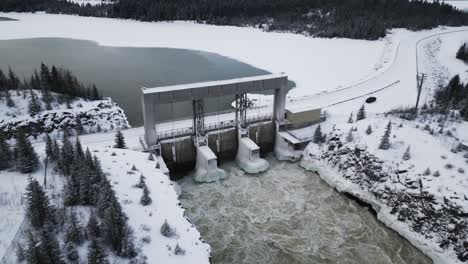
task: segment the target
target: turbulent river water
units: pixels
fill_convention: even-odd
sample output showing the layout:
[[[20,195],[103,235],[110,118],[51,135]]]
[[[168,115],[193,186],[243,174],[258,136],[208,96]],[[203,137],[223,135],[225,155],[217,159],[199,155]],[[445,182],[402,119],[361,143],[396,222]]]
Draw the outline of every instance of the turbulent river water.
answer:
[[[383,264],[390,263],[413,264],[432,263],[429,259],[400,236],[384,226],[365,208],[331,188],[315,174],[306,171],[297,164],[279,162],[269,156],[271,167],[266,173],[258,175],[246,175],[232,162],[220,166],[229,173],[229,178],[219,183],[207,184],[195,184],[191,177],[186,177],[180,182],[183,192],[181,199],[183,205],[187,210],[187,215],[192,219],[204,238],[212,247],[213,264],[241,263],[256,264],[301,264],[310,263]]]

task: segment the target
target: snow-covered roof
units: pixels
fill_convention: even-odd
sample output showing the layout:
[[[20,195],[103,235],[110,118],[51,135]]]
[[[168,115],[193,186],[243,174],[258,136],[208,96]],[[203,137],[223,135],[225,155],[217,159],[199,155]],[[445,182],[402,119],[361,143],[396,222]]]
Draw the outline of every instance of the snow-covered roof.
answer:
[[[293,144],[296,144],[302,142],[300,141],[295,137],[287,132],[278,132],[279,135],[284,139]]]

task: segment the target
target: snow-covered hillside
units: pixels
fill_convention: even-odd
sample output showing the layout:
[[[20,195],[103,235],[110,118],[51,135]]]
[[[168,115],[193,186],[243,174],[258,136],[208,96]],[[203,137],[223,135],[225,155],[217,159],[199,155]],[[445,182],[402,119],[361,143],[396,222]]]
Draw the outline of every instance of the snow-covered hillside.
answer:
[[[101,162],[101,166],[111,183],[125,214],[129,217],[128,224],[134,230],[135,245],[139,253],[138,260],[146,259],[147,263],[195,263],[200,264],[209,263],[210,251],[210,246],[202,241],[199,232],[184,215],[184,209],[180,207],[180,203],[175,188],[176,183],[171,183],[170,179],[157,166],[158,161],[148,159],[148,154],[129,150],[96,147],[92,144],[83,146],[92,148],[92,152]],[[23,195],[30,176],[43,183],[44,167],[42,167],[32,175],[22,174],[16,171],[0,171],[0,176],[3,180],[0,189],[0,257],[7,263],[17,263],[16,256],[18,244],[24,244],[29,225],[25,218]],[[63,192],[64,178],[49,166],[46,190],[54,205],[62,207]],[[152,201],[151,205],[143,206],[140,202],[143,189],[134,187],[139,181],[141,174],[145,177]],[[90,206],[74,206],[67,209],[76,212],[80,226],[86,226],[90,215]],[[170,238],[162,235],[160,230],[162,225],[166,220],[174,230],[174,235]],[[81,260],[85,260],[89,241],[78,247],[78,251]],[[108,254],[110,259],[119,263],[129,263],[128,259],[117,257],[109,252]],[[44,144],[36,144],[36,149],[43,160],[45,153]],[[177,244],[180,250],[176,253]]]
[[[180,207],[180,203],[173,184],[168,177],[160,169],[156,168],[157,161],[148,160],[148,154],[129,150],[118,150],[110,148],[104,149],[94,149],[94,153],[101,160],[103,169],[109,176],[120,203],[122,204],[124,211],[129,217],[129,224],[135,232],[137,247],[141,247],[148,259],[148,263],[163,263],[167,264],[188,263],[194,263],[198,264],[209,263],[210,251],[210,246],[202,241],[200,234],[184,215],[184,209]],[[138,182],[141,175],[144,175],[153,202],[148,206],[141,206],[140,201],[142,190],[134,187]],[[175,229],[175,236],[170,238],[161,235],[160,228],[165,220]],[[182,255],[176,255],[174,251],[177,244],[186,252]],[[134,165],[137,170],[131,170]]]
[[[68,108],[66,102],[59,102],[56,99],[51,105],[53,110],[45,110],[45,103],[40,99],[42,95],[41,91],[33,91],[39,104],[41,104],[41,111],[32,117],[29,110],[29,104],[31,99],[31,95],[30,91],[10,91],[11,98],[14,103],[14,107],[8,107],[6,99],[0,100],[0,130],[8,136],[12,136],[15,131],[20,128],[24,129],[32,135],[40,139],[44,133],[49,133],[56,135],[65,128],[70,129],[77,128],[77,117],[83,128],[83,133],[91,133],[101,131],[111,131],[117,129],[124,129],[130,127],[123,110],[109,98],[94,101],[78,98],[70,103]],[[53,97],[58,98],[59,96],[52,93]]]
[[[435,116],[422,116],[416,121],[407,121],[394,116],[376,115],[354,123],[347,123],[348,116],[331,116],[322,126],[322,131],[326,131],[328,139],[334,139],[323,145],[310,144],[304,153],[302,166],[310,170],[317,171],[323,179],[341,191],[350,193],[371,204],[378,212],[378,218],[404,236],[438,263],[462,263],[454,253],[467,254],[466,250],[460,249],[454,250],[454,245],[463,248],[463,238],[467,235],[465,231],[455,231],[460,226],[466,226],[465,220],[457,214],[468,214],[468,197],[466,193],[468,186],[468,151],[456,149],[460,143],[468,139],[468,123],[455,117]],[[398,206],[393,203],[400,193],[406,193],[418,198],[424,194],[434,199],[429,208],[426,203],[415,204],[403,203],[403,207],[411,207],[409,212],[398,211]],[[389,121],[392,121],[391,146],[388,150],[379,149],[379,144]],[[438,209],[450,211],[451,207],[452,215],[439,215],[435,213]],[[406,161],[403,156],[410,146],[410,157]],[[431,226],[431,217],[435,218],[434,222],[445,227]],[[365,131],[370,126],[373,132],[367,136]],[[461,236],[452,240],[450,233],[455,232],[454,236]],[[309,134],[311,134],[313,128],[309,128]],[[352,140],[348,139],[351,132]]]

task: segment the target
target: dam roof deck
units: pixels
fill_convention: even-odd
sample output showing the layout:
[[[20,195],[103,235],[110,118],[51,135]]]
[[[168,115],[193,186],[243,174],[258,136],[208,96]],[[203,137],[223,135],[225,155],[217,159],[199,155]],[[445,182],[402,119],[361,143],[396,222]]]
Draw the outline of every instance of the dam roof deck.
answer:
[[[225,95],[253,93],[275,89],[280,89],[287,86],[287,75],[283,73],[276,74],[269,74],[265,75],[232,79],[227,80],[213,81],[184,84],[149,88],[144,87],[141,89],[143,96],[151,96],[154,103],[168,103],[182,101],[201,99],[207,97],[215,97]]]

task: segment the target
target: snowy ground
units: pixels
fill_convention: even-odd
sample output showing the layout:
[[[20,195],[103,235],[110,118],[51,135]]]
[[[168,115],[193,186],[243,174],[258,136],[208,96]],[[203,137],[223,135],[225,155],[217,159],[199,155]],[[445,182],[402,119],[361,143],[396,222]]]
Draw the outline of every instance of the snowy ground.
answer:
[[[0,171],[0,178],[2,182],[0,186],[0,260],[2,258],[9,247],[11,242],[15,236],[23,221],[24,215],[23,193],[28,182],[29,175],[23,174],[13,171]],[[43,170],[39,170],[33,175],[39,182],[43,182]]]
[[[124,211],[129,217],[129,224],[135,232],[137,247],[141,247],[148,258],[148,263],[163,263],[167,264],[188,263],[209,263],[210,249],[209,245],[202,242],[200,234],[197,230],[184,216],[184,209],[179,206],[178,196],[168,176],[164,175],[162,171],[156,168],[156,161],[148,161],[148,154],[129,150],[124,150],[93,148],[95,154],[101,161],[104,172],[108,173],[115,191]],[[152,204],[147,206],[141,206],[140,201],[142,190],[132,186],[138,183],[140,175],[144,175],[151,194]],[[176,236],[172,238],[163,237],[160,232],[160,228],[166,219],[176,231]],[[177,243],[185,251],[184,255],[174,255],[174,249]],[[152,240],[148,243],[142,240],[148,238]],[[131,171],[133,164],[138,171]],[[117,154],[112,157],[112,153]]]

